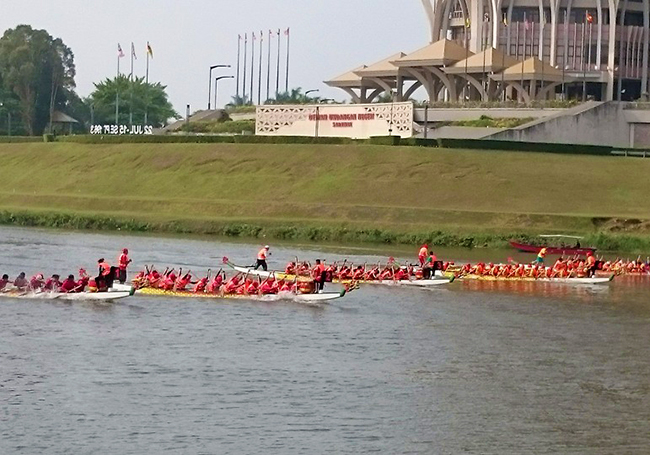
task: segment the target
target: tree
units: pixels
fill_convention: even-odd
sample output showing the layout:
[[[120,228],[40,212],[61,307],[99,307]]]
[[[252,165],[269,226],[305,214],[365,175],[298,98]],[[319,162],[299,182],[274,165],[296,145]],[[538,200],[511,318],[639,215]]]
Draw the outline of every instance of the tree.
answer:
[[[8,29],[0,39],[0,72],[4,86],[16,95],[19,105],[19,113],[26,133],[30,135],[39,134],[51,123],[53,111],[64,108],[66,101],[66,95],[74,90],[75,84],[74,79],[75,75],[74,56],[71,50],[59,39],[55,39],[44,30],[35,30],[27,25],[20,25],[13,29]]]
[[[276,98],[267,100],[266,104],[311,104],[318,103],[321,97],[311,97],[307,96],[303,93],[301,87],[297,87],[290,90],[290,91],[277,94]]]
[[[127,76],[121,75],[112,79],[108,79],[95,84],[95,89],[86,101],[93,110],[95,124],[115,124],[116,102],[119,107],[118,116],[118,124],[148,124],[157,127],[165,126],[170,118],[180,118],[168,100],[165,87],[159,83],[146,83],[142,77],[131,79]]]

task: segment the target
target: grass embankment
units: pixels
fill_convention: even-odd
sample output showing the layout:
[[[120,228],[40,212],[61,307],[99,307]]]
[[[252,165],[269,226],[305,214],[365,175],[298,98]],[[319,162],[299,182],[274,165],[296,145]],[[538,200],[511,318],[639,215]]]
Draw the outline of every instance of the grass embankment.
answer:
[[[523,238],[542,232],[571,232],[589,234],[589,240],[603,249],[650,250],[650,222],[649,174],[650,160],[508,152],[490,152],[361,145],[152,144],[93,145],[61,143],[35,144],[0,144],[0,223],[81,228],[210,233],[237,236],[396,243],[415,243],[429,239],[435,244],[473,246],[500,245],[509,237]]]

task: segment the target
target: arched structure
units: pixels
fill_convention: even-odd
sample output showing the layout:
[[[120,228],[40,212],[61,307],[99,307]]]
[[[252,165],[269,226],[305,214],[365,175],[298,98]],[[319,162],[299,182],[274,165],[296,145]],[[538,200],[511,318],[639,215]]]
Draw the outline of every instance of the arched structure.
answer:
[[[520,60],[524,60],[533,56],[561,70],[574,80],[580,82],[584,80],[589,86],[589,95],[604,100],[635,98],[648,92],[650,56],[650,0],[421,0],[428,20],[432,42],[447,38],[463,43],[467,43],[470,50],[477,54],[490,45]]]

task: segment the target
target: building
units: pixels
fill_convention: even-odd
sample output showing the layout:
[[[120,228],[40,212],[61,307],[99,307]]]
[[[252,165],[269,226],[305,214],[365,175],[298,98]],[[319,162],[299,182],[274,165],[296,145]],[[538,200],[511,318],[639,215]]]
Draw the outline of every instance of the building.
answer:
[[[570,98],[602,100],[635,100],[647,97],[648,81],[650,26],[650,0],[422,0],[431,30],[431,44],[409,54],[397,53],[376,63],[362,66],[326,82],[330,86],[344,89],[356,103],[367,103],[377,99],[383,93],[392,93],[396,100],[406,100],[417,90],[424,87],[430,101],[496,100],[517,99],[523,102],[537,100]]]

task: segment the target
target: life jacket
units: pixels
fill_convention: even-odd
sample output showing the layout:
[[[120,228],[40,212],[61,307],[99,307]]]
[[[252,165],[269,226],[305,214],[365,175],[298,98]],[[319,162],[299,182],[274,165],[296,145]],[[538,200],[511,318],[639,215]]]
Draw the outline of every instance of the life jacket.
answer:
[[[201,278],[195,285],[193,291],[195,293],[204,293],[207,285],[208,279],[209,278]]]
[[[208,287],[208,292],[211,293],[217,293],[220,289],[223,282],[223,277],[220,273],[212,280]]]
[[[100,275],[103,276],[107,276],[110,274],[111,270],[111,266],[106,262],[103,262],[99,264]]]
[[[121,270],[126,270],[129,262],[129,259],[127,255],[123,253],[124,254],[121,254],[118,261],[120,271]]]

